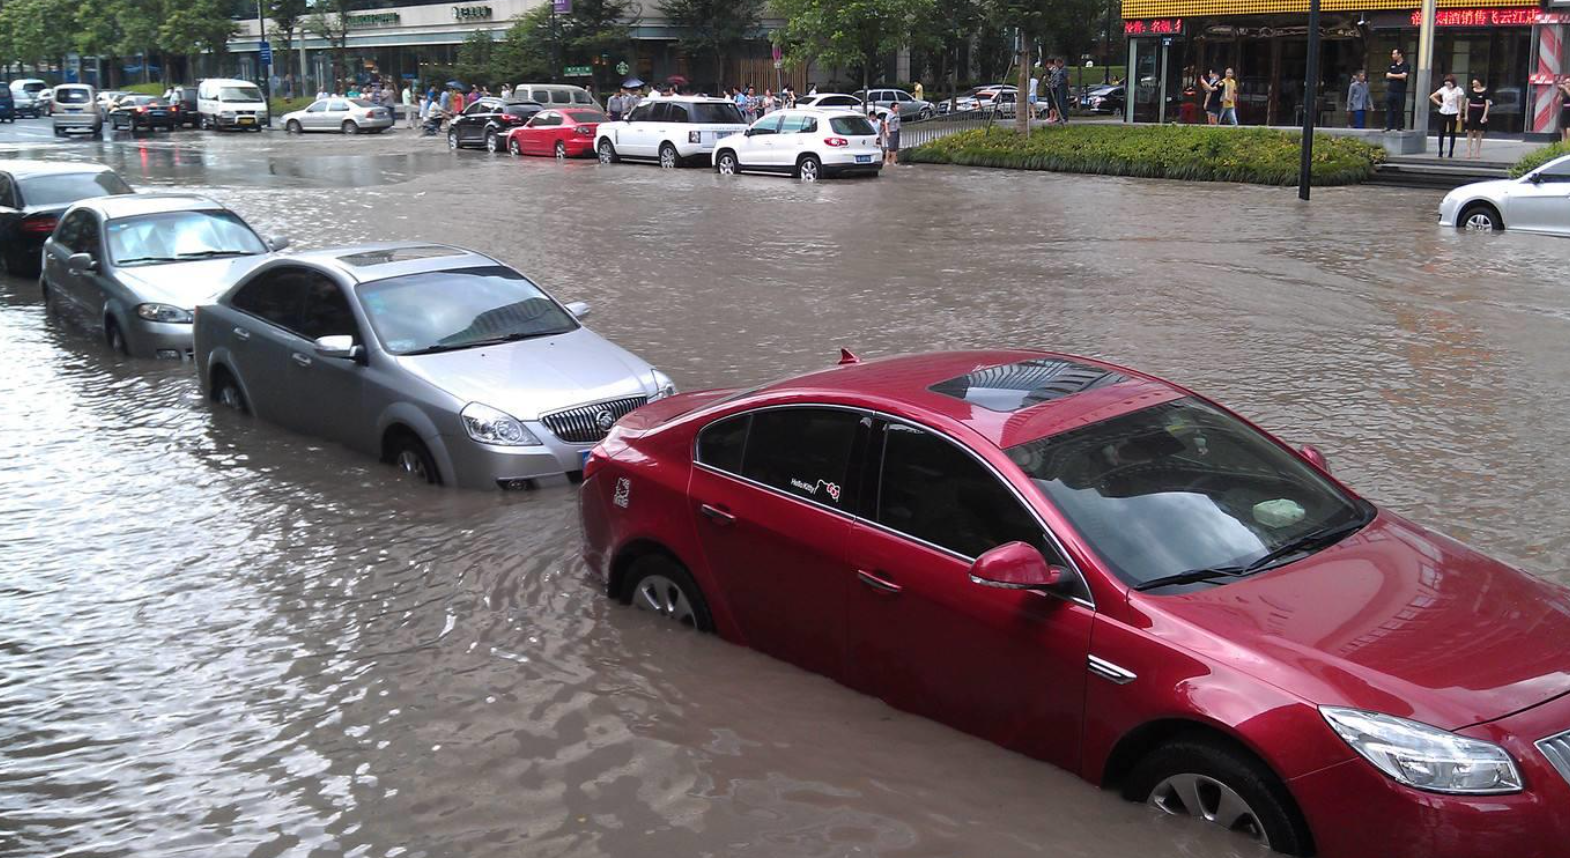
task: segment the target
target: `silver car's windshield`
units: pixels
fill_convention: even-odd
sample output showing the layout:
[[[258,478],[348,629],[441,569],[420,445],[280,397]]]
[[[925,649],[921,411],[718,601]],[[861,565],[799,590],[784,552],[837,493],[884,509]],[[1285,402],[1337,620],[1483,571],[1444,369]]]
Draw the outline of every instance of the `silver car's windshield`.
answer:
[[[245,256],[265,253],[267,249],[261,239],[235,214],[225,211],[176,211],[111,220],[106,226],[109,255],[114,265],[124,267],[233,256]]]
[[[378,338],[389,353],[403,355],[432,353],[570,332],[578,327],[573,317],[518,272],[500,265],[413,274],[358,285],[356,292]]]

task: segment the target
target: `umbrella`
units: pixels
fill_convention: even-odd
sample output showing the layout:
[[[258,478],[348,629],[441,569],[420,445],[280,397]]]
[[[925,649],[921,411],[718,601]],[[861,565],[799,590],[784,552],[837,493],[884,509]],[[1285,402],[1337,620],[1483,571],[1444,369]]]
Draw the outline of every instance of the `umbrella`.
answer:
[[[629,78],[623,81],[622,86],[628,88],[640,88],[646,84],[640,79],[633,77],[634,78]]]
[[[673,75],[668,78],[668,83],[679,85],[684,85],[690,82],[687,78],[681,75]]]
[[[451,80],[446,83],[447,88],[453,88],[461,90],[466,90],[465,85],[458,81],[454,80]]]

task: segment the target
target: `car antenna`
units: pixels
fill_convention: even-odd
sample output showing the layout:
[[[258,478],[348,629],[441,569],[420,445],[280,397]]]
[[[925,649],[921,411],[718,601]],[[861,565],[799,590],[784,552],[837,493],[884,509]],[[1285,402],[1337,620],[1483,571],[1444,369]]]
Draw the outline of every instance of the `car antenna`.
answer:
[[[847,365],[860,363],[860,358],[848,349],[842,347],[840,350],[840,357],[838,361],[838,365]]]

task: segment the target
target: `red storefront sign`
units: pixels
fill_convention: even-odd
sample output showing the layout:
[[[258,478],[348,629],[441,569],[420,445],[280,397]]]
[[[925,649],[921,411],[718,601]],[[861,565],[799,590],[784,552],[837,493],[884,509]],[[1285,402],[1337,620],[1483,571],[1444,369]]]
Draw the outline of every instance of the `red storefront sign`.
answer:
[[[1436,25],[1442,27],[1530,26],[1538,22],[1541,15],[1537,8],[1476,8],[1474,9],[1439,9],[1436,15]],[[1421,11],[1414,11],[1411,16],[1411,26],[1420,27],[1422,22]]]
[[[1131,20],[1125,20],[1125,36],[1156,36],[1181,35],[1183,31],[1183,18],[1163,18],[1161,19]]]

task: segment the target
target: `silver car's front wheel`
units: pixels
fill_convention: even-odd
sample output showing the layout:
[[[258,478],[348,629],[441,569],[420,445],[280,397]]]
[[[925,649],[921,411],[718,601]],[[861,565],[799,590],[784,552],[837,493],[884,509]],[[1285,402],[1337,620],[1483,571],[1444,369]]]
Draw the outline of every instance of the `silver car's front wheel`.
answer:
[[[806,182],[815,182],[819,180],[821,169],[821,164],[815,157],[807,156],[801,162],[798,167],[798,176],[801,181]]]
[[[728,151],[720,154],[716,161],[716,171],[722,175],[733,175],[737,173],[738,165],[735,155]]]
[[[1496,210],[1485,204],[1473,204],[1465,209],[1458,219],[1458,225],[1463,229],[1470,231],[1482,231],[1489,232],[1503,229],[1503,223]]]
[[[1149,795],[1148,804],[1168,814],[1191,817],[1246,836],[1257,843],[1268,846],[1269,841],[1259,817],[1246,801],[1232,788],[1213,778],[1201,774],[1185,773],[1171,776],[1160,782]]]

